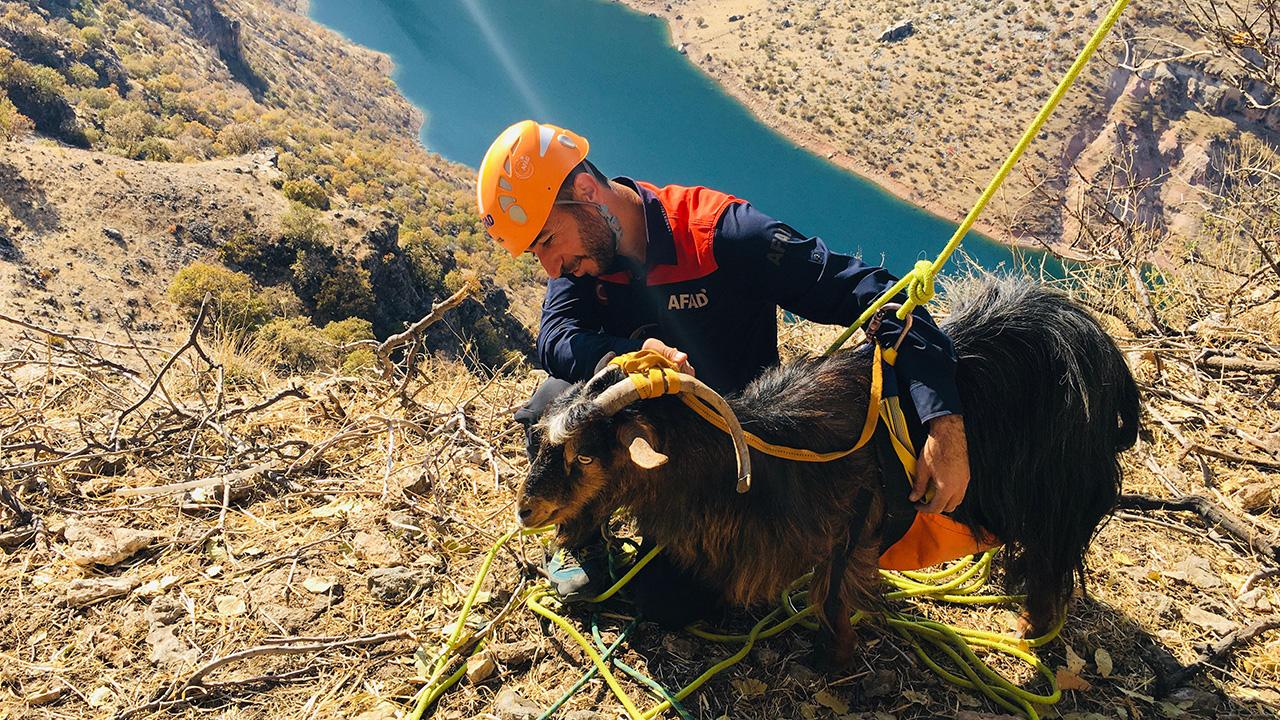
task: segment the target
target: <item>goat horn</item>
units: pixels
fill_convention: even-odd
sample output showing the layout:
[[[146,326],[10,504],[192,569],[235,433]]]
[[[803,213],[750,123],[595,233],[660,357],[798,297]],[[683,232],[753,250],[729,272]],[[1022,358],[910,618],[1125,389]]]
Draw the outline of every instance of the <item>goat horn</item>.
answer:
[[[701,381],[685,373],[677,373],[681,381],[681,393],[690,393],[699,399],[707,403],[724,419],[735,450],[738,470],[737,492],[744,493],[750,489],[751,479],[750,457],[744,433],[734,412],[720,395]]]
[[[615,414],[623,408],[640,398],[639,391],[629,377],[624,377],[624,379],[614,384],[599,394],[593,401],[606,415],[611,416]]]
[[[745,436],[736,415],[720,395],[701,381],[690,375],[683,373],[673,373],[680,379],[681,394],[691,393],[697,398],[707,403],[724,419],[734,446],[738,470],[737,491],[742,494],[749,490],[751,481],[750,458]],[[640,398],[640,391],[630,378],[626,377],[603,391],[593,401],[606,415],[611,416]],[[609,371],[608,367],[596,375]]]

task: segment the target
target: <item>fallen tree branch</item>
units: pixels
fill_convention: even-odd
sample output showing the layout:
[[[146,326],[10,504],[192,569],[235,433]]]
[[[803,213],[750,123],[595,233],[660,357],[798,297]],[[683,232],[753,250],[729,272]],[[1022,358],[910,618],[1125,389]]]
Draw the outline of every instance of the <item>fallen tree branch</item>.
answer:
[[[1276,562],[1280,562],[1280,544],[1264,539],[1248,525],[1215,504],[1207,498],[1197,495],[1190,495],[1172,499],[1155,498],[1142,495],[1125,494],[1120,497],[1118,508],[1122,509],[1180,511],[1194,512],[1210,525],[1219,529],[1234,538],[1247,549],[1261,554]]]
[[[1196,359],[1196,366],[1201,369],[1207,369],[1221,372],[1242,371],[1257,374],[1269,374],[1273,375],[1280,374],[1280,363],[1256,361],[1251,359],[1214,354]]]
[[[1208,668],[1219,664],[1238,646],[1248,642],[1262,633],[1280,628],[1280,617],[1271,617],[1257,622],[1228,634],[1221,640],[1207,648],[1206,652],[1195,661],[1168,674],[1158,677],[1154,694],[1157,699],[1164,698]]]
[[[286,643],[302,638],[287,638],[272,644],[257,646],[213,660],[196,671],[188,680],[171,692],[166,692],[160,697],[148,703],[120,711],[114,718],[121,720],[143,712],[185,704],[210,694],[211,690],[223,689],[233,682],[203,683],[204,677],[214,670],[235,661],[265,655],[291,655],[313,653],[348,647],[366,647],[403,639],[415,639],[413,631],[403,630],[396,632],[323,642],[291,645]],[[272,676],[258,676],[247,680],[256,681]],[[288,678],[292,672],[279,677]]]
[[[415,635],[412,631],[402,630],[394,632],[325,642],[296,645],[277,643],[253,647],[213,660],[196,671],[177,691],[177,697],[185,697],[187,692],[204,687],[203,678],[216,669],[225,665],[239,660],[266,655],[291,655],[313,653],[348,647],[366,647],[396,640],[414,639]]]
[[[206,294],[188,337],[182,346],[175,351],[158,372],[146,392],[133,404],[120,413],[115,422],[110,435],[110,439],[113,443],[118,435],[121,425],[126,417],[145,403],[158,388],[166,372],[175,364],[177,360],[187,349],[194,348],[201,357],[212,366],[216,365],[198,344],[198,334],[207,316],[210,302],[210,295]]]
[[[425,329],[439,320],[448,311],[460,304],[479,288],[478,281],[472,278],[460,289],[444,301],[434,305],[428,314],[411,325],[402,332],[389,337],[373,349],[383,371],[384,379],[390,381],[394,376],[394,365],[390,359],[390,352],[418,338]]]

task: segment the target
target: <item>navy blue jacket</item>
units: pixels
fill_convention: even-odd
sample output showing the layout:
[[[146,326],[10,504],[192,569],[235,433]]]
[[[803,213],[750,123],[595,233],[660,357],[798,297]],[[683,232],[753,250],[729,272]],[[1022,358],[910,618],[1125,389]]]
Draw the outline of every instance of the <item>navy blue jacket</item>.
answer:
[[[736,198],[709,189],[672,186],[660,188],[623,177],[614,180],[637,191],[643,201],[647,235],[646,263],[643,271],[582,278],[564,277],[549,280],[536,348],[544,368],[554,377],[572,381],[587,379],[605,353],[638,350],[644,338],[654,337],[687,353],[699,379],[723,394],[740,390],[766,368],[778,363],[776,308],[780,308],[811,321],[848,327],[880,293],[898,280],[883,268],[868,265],[849,255],[832,252],[819,237],[807,237]],[[962,411],[954,380],[956,359],[951,342],[923,309],[917,309],[911,330],[902,345],[896,364],[899,384],[905,386],[921,421]],[[889,313],[880,329],[879,340],[889,347],[896,341],[902,324]]]

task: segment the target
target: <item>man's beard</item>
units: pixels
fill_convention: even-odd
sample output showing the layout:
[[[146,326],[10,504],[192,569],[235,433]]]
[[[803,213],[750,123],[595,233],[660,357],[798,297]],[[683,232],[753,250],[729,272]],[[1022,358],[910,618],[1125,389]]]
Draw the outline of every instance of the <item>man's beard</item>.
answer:
[[[607,223],[594,206],[572,205],[567,207],[577,222],[580,238],[583,245],[585,257],[594,262],[599,274],[608,274],[617,270],[618,262],[616,241]]]

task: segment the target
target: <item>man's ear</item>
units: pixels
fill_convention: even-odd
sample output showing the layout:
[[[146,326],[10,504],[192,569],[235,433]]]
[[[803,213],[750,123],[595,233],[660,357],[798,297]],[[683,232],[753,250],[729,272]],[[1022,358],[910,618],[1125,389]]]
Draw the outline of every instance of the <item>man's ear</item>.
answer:
[[[617,434],[620,443],[627,448],[631,460],[638,466],[644,469],[654,469],[668,462],[668,456],[659,452],[654,448],[657,444],[656,433],[651,426],[639,419],[632,419],[618,427]]]
[[[595,203],[602,202],[599,198],[600,184],[591,172],[580,172],[574,179],[574,198],[583,202]]]

